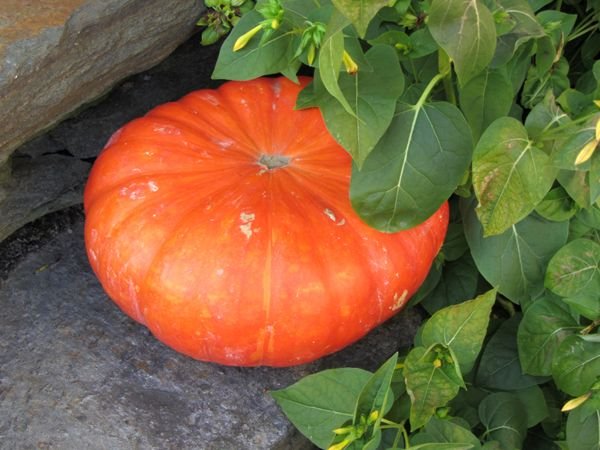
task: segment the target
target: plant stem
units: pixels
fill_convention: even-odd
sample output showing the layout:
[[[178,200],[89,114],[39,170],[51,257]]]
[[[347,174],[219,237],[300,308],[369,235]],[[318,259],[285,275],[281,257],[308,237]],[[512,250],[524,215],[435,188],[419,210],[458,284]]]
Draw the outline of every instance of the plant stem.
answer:
[[[577,28],[567,37],[567,43],[587,33],[595,30],[598,26],[597,22],[592,13],[588,15],[588,16],[584,18]]]
[[[409,437],[405,427],[403,425],[401,429],[401,430],[404,441],[404,446],[406,449],[410,448],[410,446]]]
[[[430,94],[433,89],[437,84],[445,76],[439,73],[431,79],[423,92],[420,97],[415,107],[418,109],[422,108]]]
[[[573,120],[557,126],[551,129],[546,130],[546,129],[543,130],[543,134],[537,139],[540,141],[554,140],[561,137],[565,137],[565,130],[568,130],[569,128],[577,126],[587,121],[597,114],[597,112],[593,112],[577,118]]]
[[[516,313],[513,303],[500,297],[497,297],[497,301],[500,306],[509,314],[509,317],[513,317]]]
[[[596,327],[600,326],[600,319],[596,319],[596,320],[582,330],[581,330],[580,334],[582,335],[586,335],[592,332]]]

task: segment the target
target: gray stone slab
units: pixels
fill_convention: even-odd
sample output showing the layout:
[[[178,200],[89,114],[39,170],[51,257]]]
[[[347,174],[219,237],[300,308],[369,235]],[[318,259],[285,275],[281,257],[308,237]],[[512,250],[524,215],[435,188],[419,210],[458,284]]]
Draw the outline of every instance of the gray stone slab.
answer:
[[[269,391],[287,386],[303,376],[324,368],[350,366],[374,369],[401,345],[409,344],[421,318],[414,310],[403,312],[348,349],[311,364],[287,369],[225,367],[193,360],[175,352],[160,343],[142,326],[129,319],[107,298],[89,267],[83,244],[82,214],[76,220],[64,220],[62,231],[50,235],[46,245],[35,247],[0,283],[0,449],[46,448],[51,449],[295,449],[310,448],[309,443],[292,428],[269,395]],[[43,233],[33,223],[29,234]]]

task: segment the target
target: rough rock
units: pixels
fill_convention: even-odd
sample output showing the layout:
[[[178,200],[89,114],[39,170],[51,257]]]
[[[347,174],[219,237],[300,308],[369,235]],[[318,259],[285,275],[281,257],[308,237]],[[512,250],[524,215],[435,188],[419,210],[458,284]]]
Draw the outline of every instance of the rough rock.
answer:
[[[0,286],[0,447],[15,450],[30,448],[68,449],[220,449],[311,449],[308,441],[294,430],[270,396],[269,391],[287,386],[306,375],[325,368],[348,366],[361,367],[373,370],[401,345],[410,343],[420,319],[415,310],[403,312],[351,347],[312,364],[285,369],[225,367],[193,360],[175,352],[160,343],[142,326],[129,319],[107,298],[89,267],[85,254],[82,237],[82,219],[69,223],[43,247],[27,255]]]
[[[163,59],[189,37],[203,8],[201,0],[179,0],[166,3],[162,0],[2,0],[0,7],[0,96],[2,100],[0,112],[0,165],[6,160],[11,152],[28,139],[60,121],[79,107],[105,93],[119,80],[153,66]]]
[[[52,129],[18,148],[6,164],[0,166],[0,242],[25,224],[43,215],[81,202],[83,189],[91,164],[112,133],[125,123],[144,114],[156,105],[179,98],[191,90],[207,87],[214,87],[219,83],[210,79],[219,46],[201,47],[197,36],[193,36],[157,66],[126,79],[100,101],[59,124]]]

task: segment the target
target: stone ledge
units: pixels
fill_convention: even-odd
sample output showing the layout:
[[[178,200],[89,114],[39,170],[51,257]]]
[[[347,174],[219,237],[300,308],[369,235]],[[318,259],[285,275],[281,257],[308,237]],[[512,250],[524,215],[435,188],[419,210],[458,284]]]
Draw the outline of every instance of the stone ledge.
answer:
[[[0,112],[0,165],[21,144],[60,121],[78,108],[105,93],[119,81],[129,76],[154,66],[190,36],[203,9],[201,0],[182,0],[171,2],[166,10],[164,0],[3,0],[0,9],[0,97],[2,101]]]

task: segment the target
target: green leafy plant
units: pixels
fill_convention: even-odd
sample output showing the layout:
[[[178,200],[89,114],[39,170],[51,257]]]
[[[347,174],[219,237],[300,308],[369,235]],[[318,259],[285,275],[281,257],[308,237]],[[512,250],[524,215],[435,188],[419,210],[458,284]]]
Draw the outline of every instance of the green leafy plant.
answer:
[[[318,107],[331,134],[354,160],[349,196],[355,209],[366,223],[388,233],[419,224],[450,197],[452,219],[444,246],[427,279],[411,301],[432,315],[421,327],[411,349],[392,356],[374,374],[361,369],[335,369],[313,374],[272,395],[289,418],[317,447],[333,449],[554,449],[587,450],[600,448],[600,60],[600,3],[592,0],[258,0],[254,9],[243,15],[222,44],[213,78],[244,80],[279,73],[295,81],[300,71],[314,77],[297,99],[297,108]]]
[[[215,43],[222,37],[228,34],[234,25],[238,22],[242,15],[252,10],[255,4],[253,0],[205,0],[205,5],[207,8],[197,23],[198,26],[205,27],[202,33],[201,42],[202,45],[210,45]]]

